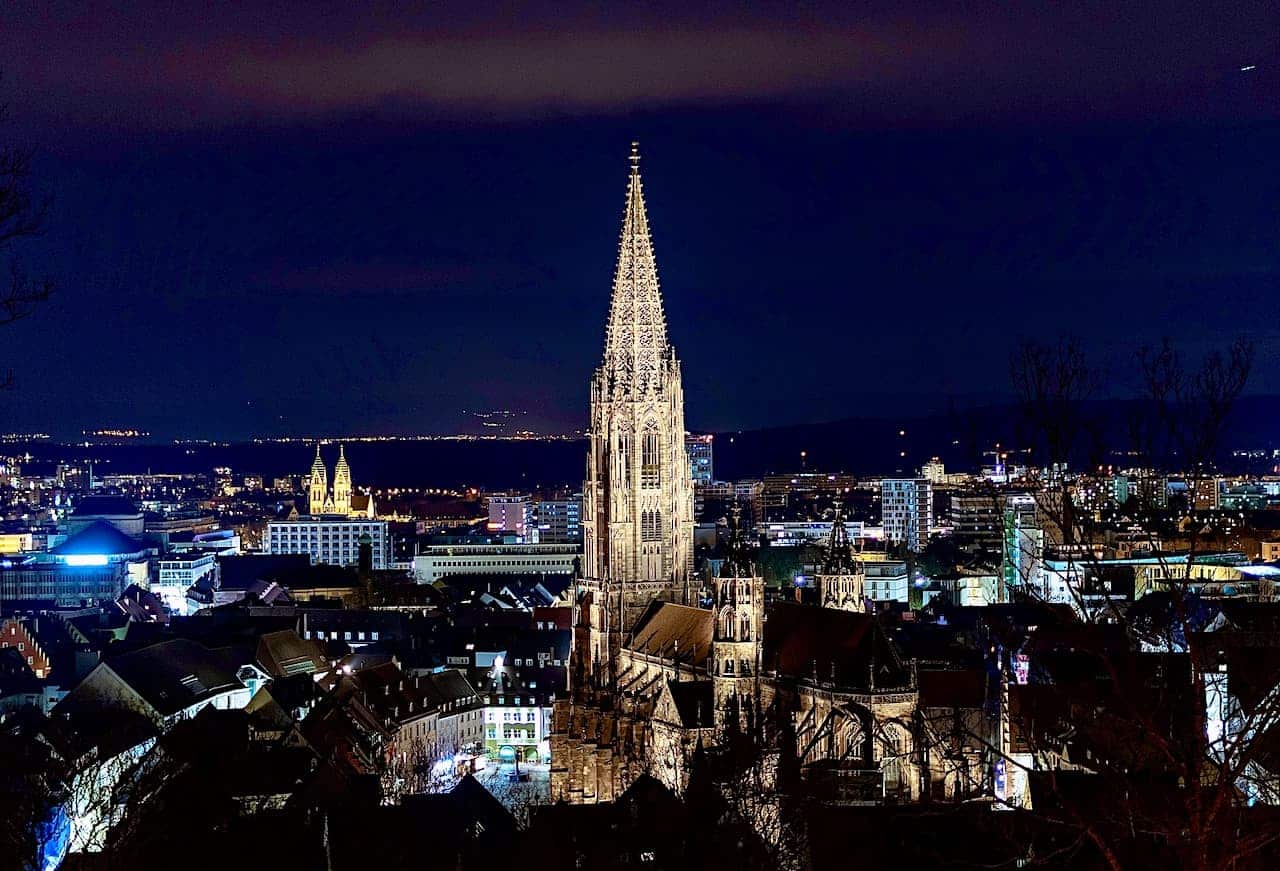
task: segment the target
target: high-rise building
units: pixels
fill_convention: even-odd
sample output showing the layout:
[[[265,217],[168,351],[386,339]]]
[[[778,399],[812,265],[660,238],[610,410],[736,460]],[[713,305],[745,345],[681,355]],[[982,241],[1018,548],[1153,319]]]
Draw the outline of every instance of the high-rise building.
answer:
[[[951,496],[949,517],[953,526],[953,540],[960,549],[969,552],[978,552],[982,551],[997,552],[1001,551],[1004,498],[1002,494],[993,491],[989,493],[975,493],[955,494]]]
[[[530,494],[500,493],[487,496],[488,516],[487,529],[491,532],[508,532],[523,538],[529,535],[535,528],[532,522],[533,503]]]
[[[884,479],[881,483],[882,522],[886,541],[905,545],[908,550],[915,552],[922,550],[927,543],[930,530],[933,524],[932,483],[924,478],[906,479]]]
[[[945,466],[942,460],[938,457],[932,457],[929,461],[923,464],[920,471],[922,477],[928,480],[934,485],[946,483],[946,475]]]
[[[658,599],[686,603],[692,566],[693,494],[685,442],[684,411],[680,364],[668,340],[639,167],[639,153],[633,145],[621,238],[609,312],[603,360],[591,379],[590,441],[583,495],[584,569],[591,642],[585,667],[603,680],[605,663],[651,602]]]
[[[582,539],[582,496],[579,492],[571,495],[537,501],[534,506],[538,536],[538,541],[542,543],[561,544],[580,543]]]
[[[1044,556],[1045,538],[1039,510],[1035,498],[1028,495],[1011,495],[1006,499],[1003,517],[1002,578],[1005,591],[1019,591],[1032,595],[1043,594],[1045,583]]]
[[[685,443],[686,451],[689,457],[691,478],[695,486],[709,484],[714,480],[713,471],[713,434],[688,434]]]
[[[1206,511],[1217,510],[1220,506],[1220,500],[1223,482],[1221,478],[1210,476],[1195,478],[1192,482],[1192,497],[1195,510]]]

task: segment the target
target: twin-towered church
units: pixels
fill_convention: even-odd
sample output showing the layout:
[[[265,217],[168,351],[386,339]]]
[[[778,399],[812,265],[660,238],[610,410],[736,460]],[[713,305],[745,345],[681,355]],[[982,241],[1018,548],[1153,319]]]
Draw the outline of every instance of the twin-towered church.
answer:
[[[345,446],[339,444],[339,456],[334,468],[333,485],[330,490],[327,469],[321,456],[320,445],[317,441],[316,452],[306,488],[309,498],[309,514],[313,516],[332,515],[346,517],[358,517],[372,519],[376,517],[373,495],[354,492],[351,471],[345,456]]]

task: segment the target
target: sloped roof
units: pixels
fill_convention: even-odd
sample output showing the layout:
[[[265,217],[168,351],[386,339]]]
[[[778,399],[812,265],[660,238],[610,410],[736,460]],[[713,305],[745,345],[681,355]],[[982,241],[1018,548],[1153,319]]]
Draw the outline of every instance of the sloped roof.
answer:
[[[256,652],[256,659],[265,671],[274,677],[282,677],[297,674],[310,674],[328,670],[328,663],[317,646],[309,640],[303,639],[292,629],[266,633],[259,639]]]
[[[143,543],[125,534],[106,521],[99,520],[92,523],[51,550],[54,555],[119,555],[140,553],[148,548]]]
[[[461,670],[449,669],[428,676],[430,684],[443,701],[462,703],[469,699],[478,695],[478,691],[467,679]]]
[[[905,687],[911,682],[911,671],[903,662],[891,640],[886,636],[875,617],[867,614],[781,602],[770,607],[764,626],[763,662],[765,668],[776,669],[778,673],[800,679],[812,679],[860,689]]]
[[[709,653],[714,627],[714,616],[712,611],[659,601],[652,602],[636,625],[629,648],[636,651],[672,658],[678,650],[681,661],[688,661],[691,656],[694,666],[705,661]]]
[[[196,642],[183,639],[174,639],[137,650],[108,660],[107,664],[116,675],[127,684],[161,715],[168,716],[203,700],[243,686],[225,664],[225,657]]]

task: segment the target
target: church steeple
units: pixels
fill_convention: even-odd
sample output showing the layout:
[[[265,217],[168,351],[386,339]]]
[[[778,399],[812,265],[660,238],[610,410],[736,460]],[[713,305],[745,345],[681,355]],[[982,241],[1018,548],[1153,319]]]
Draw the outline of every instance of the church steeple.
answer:
[[[334,475],[333,502],[333,513],[348,516],[351,510],[351,503],[352,485],[351,472],[345,456],[344,446],[340,444],[339,449],[339,457],[335,466]]]
[[[825,574],[836,575],[852,568],[855,562],[847,534],[847,530],[841,514],[841,508],[836,506],[831,530],[823,557],[822,569]]]
[[[861,561],[854,557],[843,518],[837,506],[825,553],[816,579],[820,604],[825,607],[858,612],[865,611],[865,569]]]
[[[320,454],[320,444],[317,440],[316,447],[316,455],[311,470],[309,485],[309,514],[318,515],[323,513],[328,492],[328,480],[327,471]]]
[[[603,358],[591,382],[590,444],[583,493],[584,587],[590,591],[582,606],[589,617],[589,643],[581,648],[588,657],[587,673],[604,674],[622,639],[655,599],[684,603],[689,600],[692,561],[693,493],[686,449],[680,363],[668,341],[640,174],[638,147],[633,143],[617,265],[613,279]]]
[[[662,302],[639,168],[638,143],[633,142],[630,157],[630,171],[617,264],[613,282],[603,366],[615,395],[622,393],[637,394],[661,388],[661,363],[669,350]]]

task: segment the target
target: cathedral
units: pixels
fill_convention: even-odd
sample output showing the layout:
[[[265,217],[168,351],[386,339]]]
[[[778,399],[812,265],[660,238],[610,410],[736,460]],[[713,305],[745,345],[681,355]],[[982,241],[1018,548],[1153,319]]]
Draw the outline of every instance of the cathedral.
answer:
[[[765,601],[764,583],[733,512],[728,557],[708,591],[694,577],[692,562],[693,499],[686,453],[680,364],[668,339],[636,148],[634,144],[602,361],[592,378],[589,443],[584,490],[584,571],[576,592],[569,694],[555,704],[551,741],[551,799],[572,803],[611,802],[642,774],[653,775],[678,792],[686,787],[694,753],[716,746],[729,731],[751,732],[810,776],[836,785],[873,783],[881,794],[908,801],[917,799],[931,778],[917,746],[920,700],[915,662],[904,660],[875,617],[865,612],[862,566],[852,555],[842,519],[837,515],[819,576],[819,605]]]
[[[373,495],[356,493],[353,489],[351,471],[345,456],[344,446],[339,444],[339,456],[334,468],[333,487],[329,487],[327,470],[320,453],[320,446],[317,441],[316,454],[306,486],[309,498],[309,514],[313,516],[336,516],[372,519],[376,518]]]

